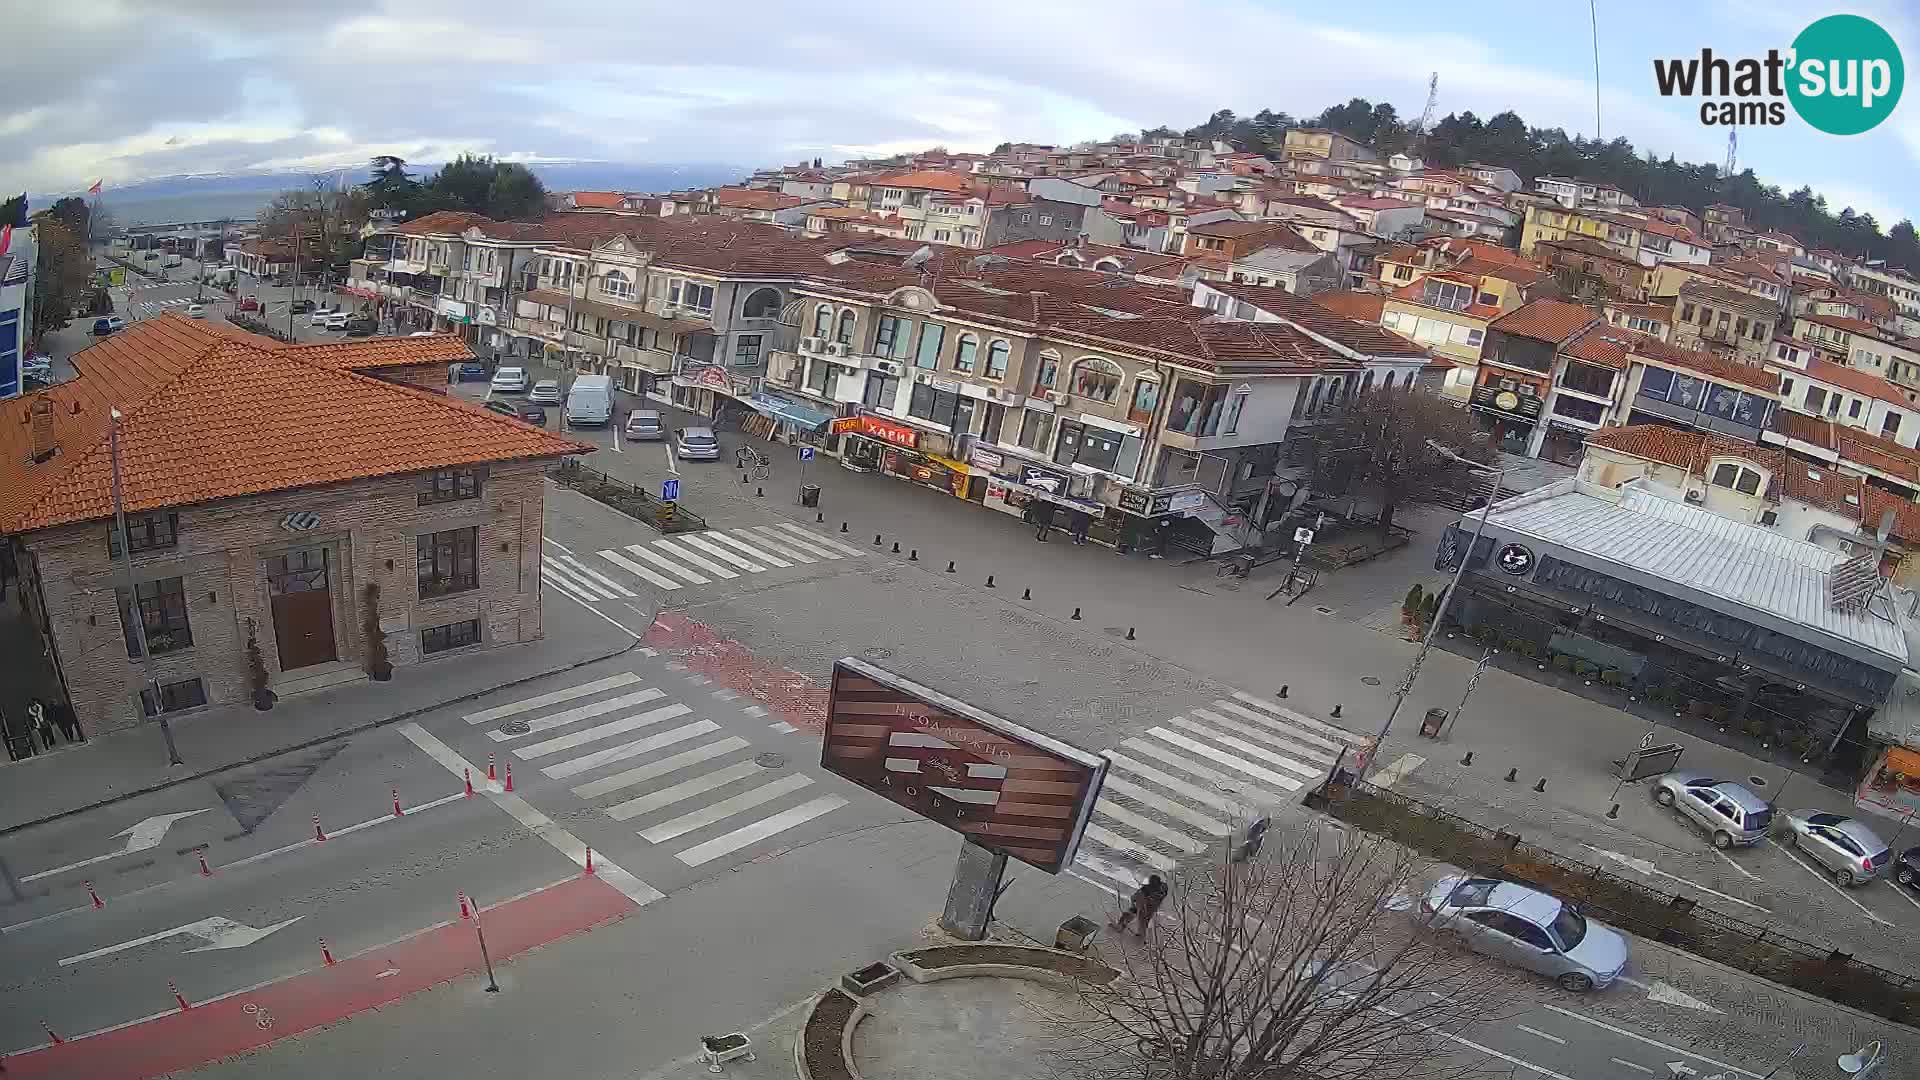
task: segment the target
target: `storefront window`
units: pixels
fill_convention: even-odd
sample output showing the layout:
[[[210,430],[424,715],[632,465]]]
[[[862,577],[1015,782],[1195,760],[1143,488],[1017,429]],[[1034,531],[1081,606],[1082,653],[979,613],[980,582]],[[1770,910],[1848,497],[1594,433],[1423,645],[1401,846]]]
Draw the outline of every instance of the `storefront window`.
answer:
[[[1018,441],[1021,447],[1040,453],[1046,453],[1054,422],[1053,414],[1029,410],[1024,414]]]
[[[922,323],[918,346],[914,356],[914,367],[924,370],[933,370],[937,368],[944,337],[944,326],[932,323]]]

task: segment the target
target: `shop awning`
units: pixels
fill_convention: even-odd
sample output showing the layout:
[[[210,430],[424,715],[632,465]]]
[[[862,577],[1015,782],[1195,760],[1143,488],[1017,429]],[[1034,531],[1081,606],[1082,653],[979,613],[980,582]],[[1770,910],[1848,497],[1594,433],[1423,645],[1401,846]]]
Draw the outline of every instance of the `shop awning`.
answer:
[[[967,463],[950,458],[930,453],[922,453],[926,458],[943,466],[961,475],[970,475],[974,470]]]
[[[803,431],[816,432],[824,428],[833,418],[832,414],[792,402],[757,395],[745,401],[757,411],[778,421],[791,424]]]

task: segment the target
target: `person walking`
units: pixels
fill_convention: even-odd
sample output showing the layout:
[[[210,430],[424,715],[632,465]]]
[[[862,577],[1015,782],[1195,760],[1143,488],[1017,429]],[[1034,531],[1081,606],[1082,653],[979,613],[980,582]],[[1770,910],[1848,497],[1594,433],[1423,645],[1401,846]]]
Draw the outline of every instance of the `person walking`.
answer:
[[[56,747],[55,729],[47,714],[45,705],[37,698],[33,698],[28,707],[28,715],[34,732],[46,749],[50,751]]]
[[[1170,517],[1164,517],[1157,520],[1155,526],[1154,541],[1155,547],[1149,558],[1157,560],[1165,558],[1172,538],[1175,518]]]
[[[1246,862],[1257,856],[1263,844],[1265,834],[1271,824],[1269,816],[1264,815],[1249,825],[1245,838],[1234,854],[1232,861],[1237,864]]]
[[[1047,543],[1054,524],[1056,508],[1052,501],[1043,500],[1035,500],[1034,509],[1035,518],[1038,524],[1036,535],[1037,542]]]
[[[1144,938],[1149,925],[1169,893],[1168,887],[1158,874],[1150,874],[1148,880],[1133,893],[1128,907],[1120,916],[1116,926],[1119,931],[1124,932],[1129,921],[1137,918],[1139,923],[1137,935]]]
[[[1069,510],[1069,525],[1070,537],[1074,545],[1086,545],[1088,538],[1088,534],[1091,523],[1091,515],[1083,509],[1076,507]]]

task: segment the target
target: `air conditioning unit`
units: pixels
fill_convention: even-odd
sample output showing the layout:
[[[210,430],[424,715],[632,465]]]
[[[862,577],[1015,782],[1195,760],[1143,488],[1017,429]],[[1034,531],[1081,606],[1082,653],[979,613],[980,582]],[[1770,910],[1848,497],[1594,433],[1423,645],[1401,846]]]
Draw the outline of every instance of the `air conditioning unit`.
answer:
[[[933,381],[934,377],[933,373],[924,371],[915,371],[913,378],[915,382],[923,384],[929,384]]]
[[[1702,503],[1705,495],[1701,489],[1690,489],[1686,491],[1684,498],[1687,503]]]
[[[852,348],[849,344],[835,341],[825,343],[825,350],[828,355],[839,357],[849,357],[852,353]]]
[[[899,377],[904,371],[903,365],[898,361],[879,359],[873,362],[874,370],[891,377]]]
[[[1053,405],[1062,407],[1070,404],[1071,400],[1070,396],[1064,393],[1056,391],[1047,391],[1045,395],[1046,399]]]
[[[800,351],[808,353],[820,353],[823,349],[824,339],[817,337],[803,337],[800,342]]]

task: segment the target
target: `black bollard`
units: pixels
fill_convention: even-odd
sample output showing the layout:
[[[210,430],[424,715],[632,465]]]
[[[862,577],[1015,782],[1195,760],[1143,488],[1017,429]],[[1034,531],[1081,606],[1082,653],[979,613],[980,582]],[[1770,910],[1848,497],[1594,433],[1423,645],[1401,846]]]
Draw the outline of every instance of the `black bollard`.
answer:
[[[985,587],[990,588],[995,588],[994,575],[989,575],[985,583]]]
[[[742,471],[740,478],[740,482],[745,485],[751,482],[750,476],[746,472]]]
[[[1278,698],[1284,700],[1288,698],[1289,692],[1289,687],[1287,684],[1283,684],[1278,693]]]
[[[1610,820],[1617,820],[1620,809],[1620,804],[1614,802],[1605,816]]]
[[[954,561],[950,560],[946,568],[946,573],[954,573],[956,568]]]
[[[1468,751],[1460,761],[1460,766],[1471,766],[1473,759],[1473,751]]]
[[[880,534],[876,534],[873,543],[874,546],[880,546],[884,540]]]
[[[1505,782],[1512,783],[1516,782],[1517,776],[1517,768],[1511,768],[1504,778]]]
[[[756,497],[764,497],[764,487],[756,487]]]
[[[816,513],[816,523],[824,523],[824,513]]]
[[[1125,640],[1130,641],[1136,640],[1135,627],[1129,627],[1126,636]]]
[[[1029,587],[1028,589],[1023,590],[1022,600],[1031,600],[1031,591]]]
[[[1340,718],[1342,714],[1342,704],[1336,704],[1333,709],[1331,715],[1332,718]]]
[[[843,534],[847,533],[849,530],[847,521],[843,521],[839,531]]]
[[[911,549],[909,556],[908,561],[917,561],[917,549]]]
[[[1072,613],[1071,620],[1077,621],[1082,620],[1081,609],[1077,606]]]
[[[897,540],[892,545],[891,553],[896,554],[900,554],[900,546]]]
[[[1543,793],[1546,789],[1546,780],[1543,776],[1534,786],[1533,789],[1536,793]]]

